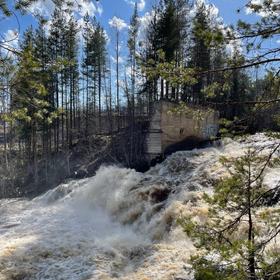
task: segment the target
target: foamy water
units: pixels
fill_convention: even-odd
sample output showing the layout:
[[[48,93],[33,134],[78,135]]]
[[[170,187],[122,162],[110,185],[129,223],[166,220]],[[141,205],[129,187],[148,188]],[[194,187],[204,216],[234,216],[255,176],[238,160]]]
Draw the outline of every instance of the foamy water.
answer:
[[[31,201],[23,200],[0,200],[0,279],[63,279],[67,280],[98,279],[149,279],[156,280],[193,279],[188,259],[194,251],[193,245],[176,222],[177,217],[186,213],[192,212],[202,219],[206,214],[206,209],[200,199],[203,192],[211,192],[214,182],[226,172],[219,162],[220,155],[240,157],[248,147],[257,147],[263,149],[262,153],[267,153],[276,140],[269,139],[261,133],[241,141],[225,140],[223,146],[190,151],[184,151],[173,154],[164,162],[152,168],[144,174],[128,169],[113,166],[101,168],[93,178],[68,182]],[[265,180],[266,184],[272,187],[280,181],[280,170],[276,168],[268,170]]]

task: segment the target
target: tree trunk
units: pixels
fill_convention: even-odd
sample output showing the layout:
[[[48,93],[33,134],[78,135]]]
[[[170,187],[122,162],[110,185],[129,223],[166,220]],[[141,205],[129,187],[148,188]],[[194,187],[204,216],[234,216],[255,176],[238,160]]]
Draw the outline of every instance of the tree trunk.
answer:
[[[255,261],[256,263],[255,257],[254,238],[254,228],[251,209],[252,211],[251,198],[252,187],[251,184],[251,167],[249,162],[248,180],[247,197],[248,217],[248,247],[249,245],[248,252],[248,264],[249,276],[249,280],[257,280],[255,268],[256,269]]]
[[[116,67],[117,83],[117,122],[118,130],[119,132],[120,126],[120,104],[119,87],[119,32],[117,29],[116,37],[117,35],[116,52]]]

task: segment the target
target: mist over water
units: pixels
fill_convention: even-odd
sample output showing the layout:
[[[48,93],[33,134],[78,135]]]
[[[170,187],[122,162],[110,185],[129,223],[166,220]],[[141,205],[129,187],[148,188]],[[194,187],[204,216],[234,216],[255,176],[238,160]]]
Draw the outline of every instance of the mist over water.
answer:
[[[173,154],[164,162],[152,168],[147,173],[138,173],[133,170],[113,166],[101,167],[94,178],[67,182],[30,201],[17,199],[11,200],[0,200],[0,279],[67,279],[71,280],[94,279],[171,279],[193,279],[188,260],[189,256],[194,252],[194,247],[176,223],[177,217],[191,211],[201,219],[206,215],[205,206],[200,199],[203,192],[211,192],[215,180],[226,173],[219,161],[220,156],[241,156],[248,147],[263,148],[262,153],[267,153],[270,147],[276,140],[270,139],[263,134],[258,134],[241,141],[225,140],[221,146],[189,151],[183,151]],[[280,180],[280,169],[269,169],[264,180],[266,184],[272,187]]]

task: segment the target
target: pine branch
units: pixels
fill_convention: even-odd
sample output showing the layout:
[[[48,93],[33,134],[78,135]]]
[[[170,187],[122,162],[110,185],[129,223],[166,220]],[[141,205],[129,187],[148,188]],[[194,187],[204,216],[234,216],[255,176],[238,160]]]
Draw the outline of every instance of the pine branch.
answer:
[[[276,62],[280,62],[280,58],[270,58],[272,59],[267,59],[254,62],[249,62],[246,64],[241,65],[237,66],[234,66],[217,69],[209,70],[201,72],[198,72],[199,75],[204,75],[210,73],[222,72],[239,69],[244,69],[260,65],[265,64]]]
[[[275,99],[262,101],[233,101],[217,102],[206,102],[207,104],[212,105],[240,105],[244,104],[248,105],[265,104],[277,103],[280,102],[280,97],[279,99]]]

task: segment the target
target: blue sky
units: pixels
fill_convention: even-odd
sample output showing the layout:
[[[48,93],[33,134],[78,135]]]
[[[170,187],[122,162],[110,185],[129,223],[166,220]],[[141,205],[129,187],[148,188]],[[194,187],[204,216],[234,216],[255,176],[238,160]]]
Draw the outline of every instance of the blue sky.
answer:
[[[124,22],[128,24],[131,15],[133,11],[133,4],[135,0],[100,0],[97,2],[94,0],[89,0],[89,2],[82,2],[85,0],[68,0],[70,1],[82,3],[82,8],[80,9],[76,8],[76,13],[77,19],[81,19],[87,10],[91,15],[95,15],[105,29],[111,42],[109,45],[109,52],[111,56],[113,56],[114,30],[110,27],[109,22],[114,16],[118,17],[124,20]],[[227,25],[236,23],[238,19],[241,19],[252,22],[259,18],[259,16],[247,14],[244,7],[247,1],[245,0],[203,0],[208,3],[212,3],[219,11],[219,16],[223,18],[224,23]],[[20,35],[30,25],[36,26],[36,19],[28,11],[27,15],[21,15],[18,11],[14,13],[18,16],[14,16],[0,21],[0,36],[2,36],[1,41],[5,38],[15,38],[14,31],[19,31]],[[36,7],[32,7],[31,10],[33,12],[38,10],[45,15],[50,15],[54,7],[51,0],[38,0]],[[140,10],[139,15],[144,18],[146,14],[150,11],[152,7],[157,0],[137,0]],[[123,42],[123,46],[127,44],[125,42],[126,38],[127,28],[124,28],[121,33]],[[266,44],[271,45],[279,44],[275,42],[280,38],[275,38]],[[17,40],[11,42],[12,46],[16,47]],[[14,0],[6,0],[10,4],[14,3]],[[121,56],[125,56],[125,52],[123,47]],[[241,9],[241,13],[237,13],[237,9]],[[18,17],[20,24],[16,22]],[[253,0],[256,1],[263,1],[261,0]]]
[[[103,9],[101,14],[95,13],[97,17],[108,32],[109,34],[110,28],[108,22],[114,15],[121,18],[128,22],[133,9],[132,4],[128,4],[134,1],[132,0],[100,0],[101,5],[100,3],[99,7]],[[225,24],[232,24],[236,22],[240,18],[248,20],[253,20],[254,17],[247,15],[243,12],[237,15],[236,10],[244,5],[247,2],[243,0],[209,0],[208,2],[214,4],[219,10],[220,15],[224,20]],[[0,30],[1,34],[5,33],[8,30],[14,30],[18,29],[18,26],[15,17],[10,18],[0,22]],[[22,16],[18,11],[17,15],[20,22],[20,30],[23,31],[27,26],[32,25],[36,26],[36,22],[33,17],[29,15]],[[156,0],[138,0],[138,1],[143,9],[139,12],[141,17],[142,16],[151,9]],[[8,0],[8,3],[13,3],[13,0]],[[42,2],[47,2],[47,0],[39,0]],[[94,0],[92,2],[96,5]]]
[[[99,0],[99,4],[94,0],[89,0],[89,2],[82,2],[85,0],[67,0],[70,1],[83,3],[82,9],[75,8],[75,13],[77,20],[81,20],[84,14],[88,11],[91,15],[95,15],[105,29],[109,38],[108,49],[112,64],[111,63],[114,82],[116,82],[115,74],[114,51],[115,33],[109,23],[112,18],[115,17],[121,18],[128,26],[130,18],[133,11],[133,5],[134,0]],[[244,6],[247,1],[245,0],[197,0],[200,1],[206,1],[207,3],[215,5],[219,13],[219,16],[223,18],[223,22],[227,25],[234,24],[240,19],[251,22],[253,22],[261,18],[259,16],[246,13]],[[37,26],[36,19],[29,13],[22,15],[17,11],[15,11],[16,16],[0,20],[0,40],[15,38],[15,40],[10,43],[11,46],[16,48],[18,43],[17,36],[15,36],[14,31],[19,32],[20,35],[29,25]],[[127,26],[122,29],[121,36],[122,45],[120,54],[121,58],[121,76],[129,70],[125,65],[127,50],[125,49],[126,43]],[[45,15],[50,16],[54,7],[51,0],[38,0],[36,7],[32,7],[31,12],[38,11],[38,10]],[[154,4],[156,0],[137,0],[140,8],[139,15],[143,20]],[[274,47],[280,43],[279,37],[267,41],[265,45],[267,47]],[[8,3],[12,4],[15,0],[7,0]],[[241,8],[241,13],[236,12]],[[20,24],[16,23],[18,18]],[[253,0],[256,1],[264,1],[262,0]]]

